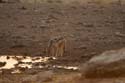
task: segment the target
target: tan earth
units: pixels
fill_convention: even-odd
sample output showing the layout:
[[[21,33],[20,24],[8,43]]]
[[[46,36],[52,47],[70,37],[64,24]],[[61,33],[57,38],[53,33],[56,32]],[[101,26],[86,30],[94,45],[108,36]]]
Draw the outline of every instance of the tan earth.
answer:
[[[49,39],[56,36],[63,36],[67,39],[67,44],[66,51],[63,57],[59,57],[59,59],[53,61],[49,64],[53,64],[68,65],[77,66],[82,64],[90,59],[94,56],[96,56],[103,52],[107,50],[119,49],[125,46],[125,12],[124,8],[125,8],[124,0],[121,0],[121,4],[118,0],[84,0],[86,1],[80,0],[66,0],[62,1],[58,0],[20,0],[5,0],[2,2],[0,2],[0,55],[8,55],[41,56],[46,56],[46,48],[48,44]],[[9,74],[9,70],[5,70],[4,74],[0,72],[0,83],[42,83],[91,83],[125,83],[125,78],[123,77],[115,78],[85,79],[79,71],[54,70],[55,69],[49,70],[41,70],[34,69],[30,70],[25,70],[25,73],[21,74]],[[46,76],[46,71],[50,71],[52,77],[45,76],[45,80],[41,80],[42,78],[40,72],[44,72]],[[26,78],[31,76],[34,80],[30,80]],[[40,79],[37,79],[37,74]]]

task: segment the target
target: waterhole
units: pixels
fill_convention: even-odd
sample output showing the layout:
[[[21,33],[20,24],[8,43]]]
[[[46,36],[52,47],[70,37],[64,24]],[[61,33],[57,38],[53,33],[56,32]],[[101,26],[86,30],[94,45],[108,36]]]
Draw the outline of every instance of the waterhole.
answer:
[[[17,73],[21,73],[20,69],[23,68],[27,69],[36,68],[40,69],[43,68],[41,69],[48,68],[55,68],[59,69],[74,70],[78,70],[78,67],[70,66],[66,66],[56,65],[52,65],[46,64],[49,62],[53,60],[55,60],[58,58],[54,57],[43,57],[37,56],[33,57],[29,56],[21,56],[7,55],[4,55],[0,56],[0,71],[2,72],[3,69],[10,69],[14,70],[11,72],[12,74]]]

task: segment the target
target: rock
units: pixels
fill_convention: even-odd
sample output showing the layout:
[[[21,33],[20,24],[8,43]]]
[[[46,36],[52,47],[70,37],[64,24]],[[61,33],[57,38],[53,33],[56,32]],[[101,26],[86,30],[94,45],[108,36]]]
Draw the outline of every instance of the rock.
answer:
[[[122,77],[125,76],[125,48],[121,48],[123,49],[115,50],[107,51],[98,56],[96,56],[91,59],[82,66],[81,65],[80,69],[85,77],[92,78],[99,77],[103,77],[101,78],[106,77],[120,77],[118,76]]]

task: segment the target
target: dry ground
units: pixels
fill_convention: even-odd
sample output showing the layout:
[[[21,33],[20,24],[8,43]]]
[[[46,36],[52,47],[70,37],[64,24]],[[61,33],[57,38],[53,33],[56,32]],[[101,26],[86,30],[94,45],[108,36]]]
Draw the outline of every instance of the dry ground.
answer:
[[[68,62],[76,61],[74,62],[84,62],[84,61],[89,59],[93,56],[98,54],[106,50],[113,49],[117,49],[125,46],[125,15],[125,11],[124,9],[125,5],[119,5],[119,3],[115,2],[114,2],[110,4],[101,4],[97,2],[93,2],[85,3],[81,4],[81,3],[75,1],[69,4],[65,4],[59,0],[55,1],[48,0],[47,2],[32,4],[28,4],[24,3],[22,4],[18,2],[0,3],[0,54],[15,54],[34,55],[38,55],[45,56],[46,54],[45,50],[47,46],[49,39],[55,36],[60,36],[58,35],[64,36],[67,40],[67,47],[64,59],[60,59],[63,61]]]
[[[125,9],[124,11],[125,6],[124,4],[120,4],[116,2],[112,2],[111,4],[104,4],[96,2],[83,3],[77,2],[75,1],[71,3],[65,4],[61,1],[58,0],[54,1],[48,0],[40,4],[39,3],[33,4],[14,2],[14,0],[11,1],[7,3],[0,3],[0,53],[1,55],[6,54],[14,54],[33,55],[37,56],[38,55],[43,56],[47,55],[45,50],[47,46],[49,39],[55,36],[60,36],[58,35],[64,36],[67,40],[67,46],[65,56],[60,58],[58,61],[53,62],[53,64],[61,64],[78,65],[85,62],[93,56],[97,55],[106,50],[114,49],[118,49],[124,47],[125,47]],[[98,80],[91,80],[84,82],[87,83],[93,82],[98,83],[124,83],[122,82],[111,82],[108,80],[100,81],[100,79],[96,79]],[[13,80],[14,78],[15,77],[10,78],[8,78],[12,76],[7,75],[8,79]],[[7,77],[6,76],[2,75],[1,75],[2,79]],[[20,79],[20,75],[15,75],[19,77],[16,78]],[[69,82],[72,83],[79,83],[75,81],[76,82]],[[62,83],[69,83],[67,82],[59,82]],[[68,74],[67,77],[69,76],[70,78],[70,74]],[[81,80],[78,75],[78,80],[80,79]],[[7,83],[9,82],[1,82],[3,83]],[[10,83],[15,83],[13,82],[9,81],[11,82]],[[71,63],[74,62],[73,64]]]

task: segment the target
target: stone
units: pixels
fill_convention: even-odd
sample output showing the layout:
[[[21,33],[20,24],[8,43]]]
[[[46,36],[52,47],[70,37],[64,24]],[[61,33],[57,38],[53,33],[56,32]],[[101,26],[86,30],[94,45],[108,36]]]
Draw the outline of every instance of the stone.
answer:
[[[101,78],[106,77],[121,77],[125,76],[125,48],[121,48],[123,49],[116,50],[112,50],[103,52],[101,55],[97,56],[96,56],[92,58],[87,62],[80,67],[80,69],[85,77],[91,78],[100,77],[98,78],[103,77]]]

